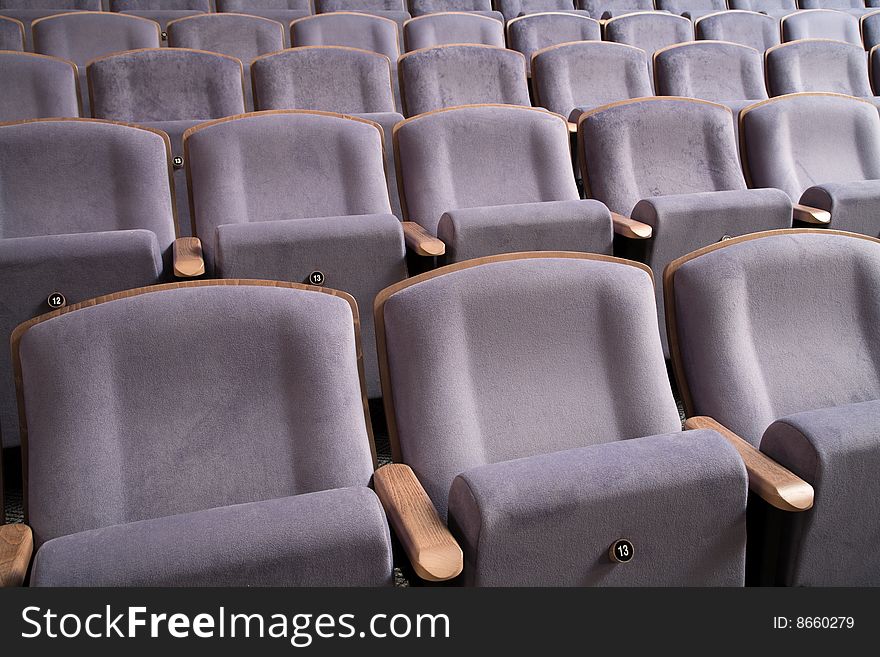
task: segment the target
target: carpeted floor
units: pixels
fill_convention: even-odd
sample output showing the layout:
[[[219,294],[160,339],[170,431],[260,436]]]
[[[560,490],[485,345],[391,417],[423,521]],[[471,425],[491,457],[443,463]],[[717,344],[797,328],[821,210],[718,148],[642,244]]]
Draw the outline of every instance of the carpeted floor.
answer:
[[[17,450],[9,450],[4,455],[4,504],[7,523],[23,522],[22,489],[21,475],[18,465],[20,457]],[[378,465],[381,466],[391,462],[391,454],[390,441],[381,400],[370,400],[370,411],[377,454]],[[409,578],[405,561],[399,546],[395,545],[396,561],[401,565],[395,568],[395,586],[404,587],[409,585]],[[670,379],[673,383],[673,392],[682,422],[685,418],[683,406],[670,370]]]

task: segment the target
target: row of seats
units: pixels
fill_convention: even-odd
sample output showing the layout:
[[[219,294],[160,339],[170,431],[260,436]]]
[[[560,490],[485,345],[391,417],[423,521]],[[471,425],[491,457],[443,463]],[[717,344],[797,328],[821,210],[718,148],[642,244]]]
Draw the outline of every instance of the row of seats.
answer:
[[[579,122],[578,153],[588,200],[581,198],[572,169],[566,120],[545,110],[501,105],[454,107],[417,116],[394,125],[392,144],[383,147],[382,126],[369,120],[321,112],[278,110],[248,114],[192,125],[182,136],[193,232],[200,240],[187,239],[173,201],[175,181],[168,135],[155,129],[89,119],[48,119],[0,125],[0,181],[2,185],[2,328],[7,336],[18,323],[50,308],[56,295],[70,304],[101,294],[170,280],[174,275],[304,281],[313,279],[351,294],[362,308],[370,308],[380,290],[427,265],[415,256],[439,256],[444,264],[521,250],[566,250],[619,255],[645,262],[657,275],[657,313],[663,318],[661,274],[670,260],[731,236],[807,222],[878,236],[880,232],[880,115],[869,102],[841,95],[801,93],[751,105],[742,112],[743,174],[729,108],[685,98],[652,98],[614,103],[583,114]],[[4,353],[0,421],[4,446],[19,444],[11,364]],[[394,151],[404,223],[394,216],[386,184],[385,151]],[[363,352],[369,396],[380,396],[377,354],[369,348]],[[361,325],[367,345],[373,342],[373,324],[368,314]]]
[[[710,246],[673,261],[664,275],[676,376],[689,417],[683,434],[657,331],[651,271],[636,262],[580,253],[521,253],[470,260],[383,289],[374,306],[386,412],[396,462],[377,469],[361,373],[359,324],[371,312],[337,291],[273,281],[203,281],[142,288],[89,301],[33,319],[16,329],[12,341],[25,434],[27,526],[0,526],[12,584],[23,583],[32,547],[37,547],[29,582],[34,586],[387,585],[392,581],[391,525],[419,578],[473,585],[650,585],[737,586],[750,581],[790,585],[880,585],[875,513],[862,502],[878,493],[880,438],[880,240],[829,230],[785,230],[749,235]]]

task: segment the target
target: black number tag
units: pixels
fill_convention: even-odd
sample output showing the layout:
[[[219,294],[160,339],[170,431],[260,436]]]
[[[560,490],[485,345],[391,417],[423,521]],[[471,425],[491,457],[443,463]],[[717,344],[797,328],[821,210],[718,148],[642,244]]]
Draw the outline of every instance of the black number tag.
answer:
[[[320,286],[324,285],[326,279],[324,275],[321,271],[313,271],[308,278],[308,283],[316,286]]]
[[[174,156],[172,162],[173,168],[178,170],[182,168],[184,163],[183,157],[179,156]]]
[[[632,544],[629,540],[623,539],[617,539],[609,550],[609,557],[613,562],[624,563],[631,561],[634,555],[634,549]]]
[[[56,292],[52,292],[47,299],[48,306],[52,309],[58,309],[64,307],[67,303],[66,299],[63,294]]]

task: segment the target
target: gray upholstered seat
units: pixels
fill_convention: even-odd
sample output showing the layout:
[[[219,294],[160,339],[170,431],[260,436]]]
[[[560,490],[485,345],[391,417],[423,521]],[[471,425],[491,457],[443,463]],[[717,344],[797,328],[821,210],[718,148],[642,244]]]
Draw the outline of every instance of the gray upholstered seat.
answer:
[[[610,18],[605,26],[605,40],[635,46],[645,51],[648,57],[649,72],[653,81],[653,53],[667,46],[693,40],[694,30],[693,25],[689,19],[674,14],[659,12],[639,12]]]
[[[794,202],[831,212],[831,227],[876,236],[880,235],[880,118],[874,105],[867,101],[846,96],[830,94],[796,94],[772,99],[744,111],[741,118],[744,144],[743,156],[752,187],[775,187],[786,192]]]
[[[714,40],[730,42],[750,47],[762,52],[780,42],[779,23],[778,18],[751,11],[737,10],[718,12],[700,17],[694,23],[696,38],[700,40]]]
[[[442,12],[458,11],[477,12],[486,15],[493,16],[503,22],[504,18],[500,11],[493,11],[492,0],[408,0],[410,11],[413,16]]]
[[[398,26],[398,31],[400,39],[399,48],[403,51],[403,27],[406,21],[411,18],[405,0],[312,0],[317,14],[339,11],[345,11],[363,13],[375,15],[393,20]]]
[[[505,48],[504,25],[499,21],[487,16],[470,12],[442,12],[419,16],[407,21],[404,26],[404,38],[405,50],[409,51],[441,45],[472,43]]]
[[[576,14],[589,15],[587,13],[575,9],[575,4],[574,0],[495,0],[495,6],[497,10],[501,12],[505,23],[517,17],[538,13],[553,12],[566,12]]]
[[[767,51],[765,61],[768,89],[771,96],[802,92],[831,92],[863,97],[873,96],[868,74],[867,58],[862,46],[843,42],[821,39],[805,39],[779,45]]]
[[[170,278],[170,252],[176,229],[169,180],[170,152],[165,135],[154,131],[99,121],[78,119],[50,119],[0,125],[0,226],[0,337],[8,345],[10,333],[17,324],[51,309],[47,299],[56,292],[72,304],[99,295],[151,284]],[[0,351],[0,433],[5,447],[19,444],[18,420],[9,349]]]
[[[783,42],[793,41],[801,39],[829,39],[851,43],[862,46],[862,41],[858,17],[838,10],[815,9],[817,10],[800,11],[783,17],[780,22]]]
[[[509,48],[522,52],[526,60],[527,72],[531,71],[531,56],[537,51],[554,45],[577,41],[601,41],[601,27],[598,22],[582,14],[555,12],[529,14],[510,20],[507,26]]]
[[[387,57],[370,51],[336,46],[315,46],[294,48],[260,58],[255,61],[252,71],[257,110],[284,109],[318,110],[355,115],[377,122],[382,126],[384,133],[386,175],[392,211],[398,218],[402,218],[395,171],[392,131],[394,125],[404,118],[396,111],[391,80],[390,62]]]
[[[674,264],[667,273],[678,382],[688,415],[710,416],[813,486],[815,493],[811,510],[766,516],[757,499],[749,508],[756,521],[749,529],[751,537],[771,536],[770,544],[756,546],[755,555],[779,555],[762,563],[761,580],[769,584],[811,586],[868,586],[880,584],[880,547],[876,542],[877,522],[872,505],[864,503],[880,495],[876,474],[880,464],[880,288],[880,241],[829,230],[771,232],[733,240]]]
[[[33,21],[47,16],[75,11],[102,11],[102,0],[0,0],[0,15],[20,21],[24,29],[25,43],[25,51],[32,51],[31,25]]]
[[[86,70],[88,62],[100,56],[121,51],[145,48],[158,48],[160,44],[160,30],[157,22],[140,17],[110,12],[89,12],[83,11],[50,16],[34,21],[32,27],[35,52],[66,59],[77,64],[83,116],[91,116]]]
[[[410,466],[464,551],[464,585],[742,585],[744,573],[746,478],[742,463],[730,445],[711,430],[683,435],[658,338],[650,272],[634,263],[581,254],[520,254],[469,262],[414,279],[384,294],[375,308],[381,334],[380,358],[388,365],[383,384],[395,461]],[[609,548],[622,537],[637,547],[634,559],[623,567],[609,559]],[[438,309],[443,309],[443,322],[436,321]]]
[[[800,8],[804,10],[823,9],[834,10],[847,13],[857,16],[874,11],[874,0],[837,0],[798,0]]]
[[[452,262],[512,251],[561,250],[610,253],[613,234],[608,210],[597,202],[581,200],[572,172],[567,124],[561,117],[540,109],[498,105],[451,108],[411,118],[395,127],[394,134],[401,197],[407,220],[416,222],[446,243],[446,260]]]
[[[702,99],[724,104],[732,110],[734,118],[734,126],[738,128],[738,118],[740,110],[755,101],[767,98],[762,54],[755,49],[732,43],[704,40],[671,46],[655,53],[654,62],[657,95],[679,96]]]
[[[110,0],[110,11],[121,12],[153,20],[159,23],[164,35],[167,24],[171,21],[188,16],[212,12],[212,0]]]
[[[278,21],[286,25],[292,21],[311,15],[310,0],[215,0],[217,11],[222,12],[240,13],[254,15]]]
[[[203,14],[176,20],[167,25],[169,47],[184,48],[215,52],[235,57],[241,61],[243,65],[246,107],[253,110],[252,88],[250,76],[251,62],[257,57],[284,49],[285,26],[276,21],[257,16],[220,13],[218,14]]]
[[[37,586],[201,586],[390,585],[392,581],[391,538],[380,502],[368,487],[373,470],[372,448],[359,372],[356,310],[352,300],[335,292],[265,281],[210,282],[146,288],[97,300],[29,326],[16,335],[16,351],[21,363],[21,392],[28,431],[26,505],[37,548],[30,582]]]
[[[0,87],[4,91],[0,95],[0,121],[13,121],[27,119],[55,117],[76,117],[80,115],[78,82],[76,66],[69,61],[48,56],[17,51],[2,51],[0,55]]]
[[[578,138],[583,178],[589,197],[602,201],[611,210],[650,225],[654,231],[651,239],[622,239],[615,246],[615,253],[645,262],[655,271],[658,315],[663,318],[662,273],[669,261],[729,236],[769,229],[791,227],[792,203],[782,191],[770,189],[747,189],[738,157],[732,113],[728,107],[706,101],[671,97],[621,101],[581,115]],[[666,347],[665,325],[661,318],[660,327]]]
[[[324,286],[349,292],[363,309],[369,309],[377,292],[407,275],[402,224],[391,212],[384,170],[382,128],[366,120],[325,113],[276,110],[216,121],[192,129],[184,136],[196,234],[202,238],[206,264],[215,276],[225,278],[258,278],[303,282],[314,272],[321,272]],[[363,312],[361,319],[368,393],[371,397],[380,395],[370,312]]]
[[[529,96],[524,57],[521,53],[503,48],[473,44],[455,44],[435,47],[407,53],[398,60],[404,115],[411,116],[438,109],[465,104],[498,103],[528,106],[532,103]]]
[[[23,23],[16,19],[0,15],[0,50],[13,51],[23,51],[25,47],[25,32]]]
[[[139,123],[159,128],[169,134],[176,163],[175,180],[176,204],[182,230],[186,236],[191,230],[186,178],[183,167],[182,135],[185,130],[201,121],[239,114],[245,111],[241,62],[235,58],[211,52],[171,48],[137,50],[109,55],[95,60],[87,67],[91,96],[93,117]]]
[[[591,18],[598,19],[605,19],[629,13],[640,12],[653,11],[654,7],[653,0],[577,0],[576,5],[578,9],[586,11]]]
[[[722,11],[727,10],[727,0],[655,0],[657,10],[667,11],[671,13],[684,16],[693,20],[701,16]]]
[[[875,8],[873,12],[863,15],[860,19],[860,28],[865,50],[869,51],[880,43],[880,11]]]
[[[535,53],[533,58],[532,83],[538,104],[575,122],[582,113],[611,102],[652,95],[652,86],[648,71],[646,54],[640,49],[623,44],[596,41],[569,43],[552,46]]]
[[[798,7],[797,0],[728,0],[728,4],[731,10],[742,10],[754,12],[759,12],[775,18],[779,18],[788,14],[798,11]]]

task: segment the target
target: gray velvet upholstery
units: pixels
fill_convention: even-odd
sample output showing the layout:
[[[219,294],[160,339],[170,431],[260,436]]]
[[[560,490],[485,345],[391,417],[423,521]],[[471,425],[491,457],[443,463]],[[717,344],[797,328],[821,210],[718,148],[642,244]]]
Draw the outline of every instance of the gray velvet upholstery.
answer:
[[[124,13],[156,21],[164,32],[169,22],[182,18],[212,11],[211,0],[110,0],[111,11]]]
[[[547,12],[555,12],[562,11],[575,12],[574,0],[496,0],[494,4],[497,10],[501,12],[505,23],[519,16]]]
[[[106,527],[57,538],[44,544],[36,556],[31,583],[37,586],[386,586],[390,584],[391,544],[384,513],[374,493],[365,487],[332,490],[206,510]]]
[[[13,121],[38,118],[63,117],[78,117],[80,113],[76,69],[70,62],[57,58],[16,51],[1,51],[0,56],[0,87],[3,91],[0,95],[0,121]]]
[[[679,267],[673,278],[677,329],[683,375],[690,391],[694,414],[711,416],[756,446],[760,446],[765,429],[778,418],[806,411],[880,399],[880,246],[876,242],[841,234],[814,231],[789,234],[774,234],[735,243],[694,258]]]
[[[782,38],[784,42],[802,39],[813,39],[818,38],[842,41],[862,46],[862,41],[859,26],[859,20],[853,15],[840,11],[818,9],[814,10],[797,12],[783,18],[781,22]]]
[[[404,25],[404,43],[407,51],[447,44],[474,43],[505,48],[504,26],[501,22],[480,14],[461,12],[446,12],[420,16],[410,20]]]
[[[89,83],[92,95],[92,110],[95,117],[125,121],[146,122],[209,119],[242,113],[244,109],[241,62],[232,58],[209,52],[164,48],[133,51],[106,56],[93,62],[88,68]]]
[[[880,465],[880,399],[865,402],[802,412],[781,418],[768,427],[761,440],[761,449],[766,453],[812,485],[816,491],[814,507],[804,514],[791,514],[786,527],[786,539],[781,557],[782,567],[781,580],[788,585],[813,586],[880,586],[880,554],[877,542],[877,526],[872,510],[864,507],[865,500],[876,499],[879,493],[876,474]]]
[[[91,116],[86,71],[86,64],[95,58],[115,52],[145,48],[158,48],[160,44],[159,25],[153,21],[134,16],[108,12],[73,12],[40,19],[32,26],[35,52],[62,58],[77,64],[83,116]]]
[[[160,282],[175,234],[168,175],[169,157],[163,137],[155,133],[127,126],[94,121],[57,120],[0,125],[0,186],[3,190],[0,230],[0,339],[8,345],[11,331],[20,322],[48,311],[47,298],[56,291],[64,295],[70,304],[111,292]],[[6,447],[19,444],[18,421],[9,350],[0,350],[0,433]]]
[[[548,46],[577,41],[601,41],[601,28],[598,22],[583,15],[570,13],[550,12],[523,16],[512,21],[508,25],[507,31],[510,48],[522,52],[526,60],[527,71],[530,71],[531,60],[533,53]]]
[[[751,185],[757,187],[776,187],[785,191],[794,200],[832,211],[832,227],[877,236],[880,231],[880,120],[874,105],[865,101],[843,96],[820,94],[799,94],[781,98],[749,110],[743,116],[744,158],[748,168]],[[814,129],[821,124],[822,130]]]
[[[465,583],[483,586],[538,585],[545,586],[742,586],[744,578],[746,478],[744,468],[732,447],[714,431],[698,431],[622,440],[475,467],[459,475],[451,485],[449,515],[465,553]],[[623,535],[636,546],[633,561],[617,565],[608,558],[609,547]]]
[[[653,64],[652,60],[654,52],[669,45],[694,40],[694,29],[690,20],[681,16],[659,12],[640,12],[612,18],[605,24],[605,40],[636,46],[645,51],[648,57],[649,71],[653,77]]]
[[[869,80],[865,51],[860,45],[821,39],[805,39],[780,45],[766,53],[766,65],[768,89],[772,96],[802,92],[831,92],[863,97],[873,95]]]
[[[152,20],[158,23],[163,33],[163,40],[167,35],[164,33],[169,23],[182,18],[204,14],[205,12],[193,10],[129,10],[120,13]]]
[[[840,11],[855,15],[860,15],[872,11],[875,0],[798,0],[800,8],[804,10],[819,9],[827,9]],[[865,5],[869,5],[867,9]]]
[[[728,4],[731,10],[745,10],[755,12],[759,12],[776,18],[798,11],[798,7],[797,0],[728,0]]]
[[[25,40],[24,27],[22,23],[16,19],[0,16],[0,50],[13,51],[23,51],[25,46]]]
[[[324,45],[353,47],[380,53],[388,57],[394,68],[400,51],[397,24],[392,20],[372,15],[347,12],[334,12],[307,17],[296,21],[291,25],[291,46],[315,46]]]
[[[277,21],[287,25],[292,21],[311,15],[310,4],[308,0],[215,0],[218,12],[228,12],[255,15]],[[286,33],[285,38],[286,44],[289,37]]]
[[[201,14],[174,21],[168,25],[168,47],[185,48],[215,52],[235,57],[241,61],[243,65],[246,108],[250,111],[254,109],[250,71],[252,61],[259,56],[281,50],[285,47],[285,26],[278,22],[257,16],[221,13],[222,14]]]
[[[610,213],[605,206],[596,201],[579,199],[451,209],[444,213],[437,227],[437,236],[447,245],[443,263],[452,263],[495,254],[526,251],[578,251],[611,254],[612,234]]]
[[[762,52],[780,42],[780,36],[778,19],[767,15],[750,11],[727,11],[704,16],[695,21],[694,25],[697,39],[726,41],[750,47]]]
[[[0,16],[17,20],[22,23],[25,34],[25,51],[29,52],[33,51],[32,34],[31,30],[32,22],[45,17],[79,10],[59,9],[8,9],[0,7]]]
[[[623,254],[645,261],[655,272],[658,314],[663,317],[662,273],[669,262],[696,249],[716,242],[725,237],[761,230],[791,227],[791,200],[780,190],[748,190],[740,167],[731,112],[725,107],[706,102],[675,98],[656,98],[639,100],[608,107],[582,117],[579,126],[579,150],[584,181],[589,196],[603,202],[612,210],[651,225],[654,233],[649,241],[626,244]],[[661,321],[660,329],[666,349],[665,325]]]
[[[862,35],[863,43],[865,50],[869,51],[880,43],[880,11],[876,11],[865,15],[861,18],[860,25]]]
[[[869,74],[872,88],[880,90],[880,50],[875,46],[870,52],[868,56],[869,62]]]
[[[252,70],[257,109],[305,109],[331,111],[343,113],[394,112],[390,65],[387,57],[370,51],[344,47],[321,46],[293,48],[261,58],[254,63]]]
[[[399,59],[399,71],[404,114],[411,116],[434,110],[458,105],[495,103],[530,106],[524,56],[518,52],[496,47],[472,44],[440,46],[408,53]]]
[[[493,10],[491,0],[408,0],[409,7],[412,15],[416,16],[433,13],[453,11],[475,11],[488,12]]]
[[[207,266],[217,275],[227,278],[254,277],[302,282],[315,270],[324,273],[327,287],[351,292],[362,308],[371,309],[374,296],[383,288],[407,276],[401,223],[392,215],[384,171],[381,126],[338,116],[305,112],[281,111],[255,114],[203,127],[187,136],[186,147],[196,232],[202,239]],[[378,396],[379,388],[370,313],[364,311],[361,318],[369,395]]]
[[[373,469],[358,372],[356,335],[351,308],[346,300],[320,291],[246,285],[170,288],[99,304],[34,326],[21,337],[22,392],[28,419],[29,513],[38,546],[35,581],[45,584],[246,584],[391,583],[390,539],[378,500],[367,488]]]
[[[656,9],[680,15],[689,14],[692,18],[694,14],[699,15],[723,11],[728,8],[726,0],[655,0]]]
[[[403,289],[389,297],[382,308],[395,419],[402,461],[410,465],[444,518],[449,490],[456,476],[479,466],[630,438],[679,431],[680,423],[666,375],[657,332],[650,277],[643,270],[629,265],[583,259],[537,258],[489,263],[449,272]],[[626,333],[630,349],[609,351],[606,346],[616,343]],[[437,322],[437,309],[443,309],[443,322]]]
[[[401,12],[406,11],[406,5],[405,0],[315,0],[314,3],[316,13],[326,13],[336,11],[358,11],[371,12],[376,11]]]
[[[533,60],[532,85],[541,106],[576,121],[583,112],[611,102],[652,95],[652,84],[648,74],[647,59],[644,51],[628,45],[597,41],[569,43],[548,48],[536,54]]]
[[[718,102],[750,100],[761,100],[767,98],[764,77],[762,53],[748,47],[730,43],[711,41],[697,41],[671,47],[656,54],[654,64],[657,93],[661,95],[684,96]]]
[[[611,17],[629,13],[648,11],[653,11],[654,7],[653,0],[577,0],[576,5],[579,9],[588,12],[589,16],[595,19],[606,19]]]

